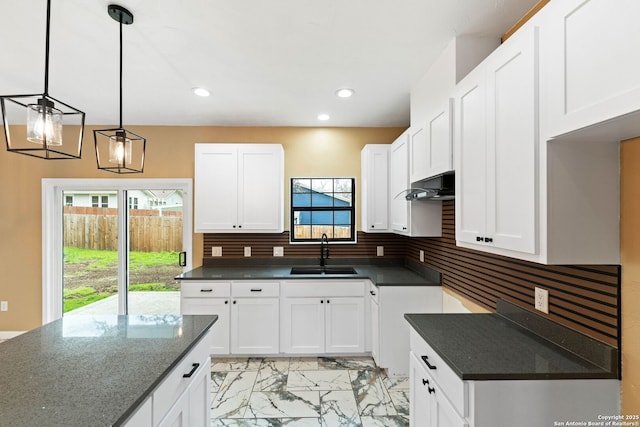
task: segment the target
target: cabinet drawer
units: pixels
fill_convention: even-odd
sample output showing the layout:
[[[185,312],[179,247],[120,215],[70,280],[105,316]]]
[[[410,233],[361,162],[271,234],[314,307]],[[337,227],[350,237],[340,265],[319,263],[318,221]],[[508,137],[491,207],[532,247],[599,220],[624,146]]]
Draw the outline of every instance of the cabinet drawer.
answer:
[[[181,284],[181,293],[182,297],[196,297],[205,298],[228,297],[231,295],[231,286],[230,282],[186,282],[184,280]]]
[[[360,281],[344,281],[312,280],[306,281],[289,281],[283,283],[283,296],[288,297],[339,297],[343,296],[347,297],[351,296],[356,297],[360,297],[364,296],[364,282]]]
[[[188,387],[192,378],[196,378],[201,371],[207,368],[207,361],[212,340],[212,333],[210,329],[205,335],[177,365],[166,377],[153,393],[153,426],[157,425],[163,418],[180,396]],[[192,374],[188,377],[184,377],[185,374]]]
[[[280,283],[276,281],[263,281],[261,282],[234,282],[232,286],[232,293],[234,297],[279,297],[279,287]]]
[[[468,399],[467,386],[463,380],[459,377],[454,372],[418,334],[412,329],[410,335],[410,344],[411,350],[431,377],[436,381],[442,391],[451,402],[457,411],[464,417],[468,416]]]

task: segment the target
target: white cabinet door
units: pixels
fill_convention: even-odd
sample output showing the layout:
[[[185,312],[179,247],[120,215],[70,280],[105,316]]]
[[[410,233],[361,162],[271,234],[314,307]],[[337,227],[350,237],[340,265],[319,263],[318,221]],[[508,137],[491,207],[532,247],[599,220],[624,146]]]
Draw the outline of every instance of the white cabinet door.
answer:
[[[371,298],[371,320],[372,348],[371,352],[374,360],[377,366],[384,367],[380,363],[379,357],[380,355],[380,327],[379,304]]]
[[[464,242],[475,243],[484,238],[486,223],[486,124],[485,79],[483,65],[482,64],[457,85],[455,96],[456,112],[455,122],[456,126],[455,138],[456,166],[456,201],[455,206],[456,240]]]
[[[410,357],[410,408],[409,412],[410,418],[410,427],[433,427],[431,415],[431,401],[428,390],[431,379],[422,366],[420,362],[415,355],[411,352]]]
[[[447,99],[443,104],[441,108],[432,113],[427,123],[427,134],[428,160],[425,178],[431,177],[449,172],[453,170],[453,131],[452,127],[453,107],[453,99]]]
[[[441,106],[430,113],[425,126],[411,131],[410,136],[410,153],[409,157],[410,167],[410,182],[415,182],[427,179],[453,170],[452,108],[453,100],[448,98]]]
[[[547,32],[541,53],[544,57],[546,74],[549,80],[548,88],[550,121],[550,137],[562,134],[636,111],[640,110],[640,58],[637,53],[640,42],[640,28],[636,22],[640,14],[640,3],[636,0],[566,0],[547,4]]]
[[[232,231],[237,224],[237,214],[238,196],[237,185],[238,173],[237,150],[234,146],[227,144],[195,144],[195,174],[194,197],[194,222],[195,232],[205,232],[209,230],[219,230]]]
[[[283,193],[284,189],[283,172],[283,158],[282,147],[278,145],[264,145],[247,148],[240,146],[238,150],[238,170],[239,174],[238,185],[238,227],[243,230],[250,231],[266,231],[281,232],[283,227]]]
[[[364,352],[364,341],[365,336],[364,325],[364,301],[363,297],[333,297],[325,299],[325,325],[326,329],[325,340],[325,353],[359,353]]]
[[[417,127],[411,127],[409,130],[409,152],[408,156],[409,160],[409,177],[408,181],[413,182],[421,180],[428,176],[429,164],[429,152],[428,129],[425,125]]]
[[[157,425],[157,427],[187,427],[192,425],[189,422],[189,397],[188,392],[185,392],[174,404],[164,418]]]
[[[408,158],[409,152],[408,141],[409,133],[406,131],[395,140],[390,149],[390,172],[389,185],[391,228],[395,233],[406,234],[410,233],[408,222],[408,211],[409,205],[405,199],[403,191],[408,189],[409,185],[408,170]]]
[[[278,144],[195,144],[195,197],[194,206],[195,232],[283,232],[284,157],[282,146]]]
[[[486,61],[487,91],[487,189],[486,193],[487,207],[487,220],[485,236],[493,240],[493,245],[500,248],[528,253],[536,253],[537,168],[538,164],[537,145],[539,136],[537,64],[538,32],[536,27],[527,27],[518,32]]]
[[[456,150],[457,154],[456,175],[456,240],[477,245],[480,251],[485,246],[532,254],[537,252],[537,190],[538,166],[537,147],[539,135],[538,113],[537,52],[537,28],[530,26],[520,30],[460,83],[456,89]]]
[[[211,350],[211,354],[229,354],[230,350],[230,298],[182,298],[181,314],[186,314],[197,315],[212,314],[218,316],[218,320],[212,327],[212,334],[213,336]]]
[[[389,145],[385,144],[368,144],[363,149],[361,153],[361,171],[362,179],[361,183],[362,193],[362,231],[369,232],[387,232],[389,227],[389,163]]]
[[[282,351],[285,353],[324,353],[325,327],[324,305],[325,298],[283,298],[282,303],[282,328],[281,332],[282,340]]]
[[[211,365],[210,358],[207,358],[206,362],[198,369],[191,380],[191,384],[189,390],[189,426],[194,427],[204,427],[210,425],[210,421],[211,377]]]
[[[231,353],[236,354],[273,354],[279,352],[279,298],[234,298],[231,307]]]

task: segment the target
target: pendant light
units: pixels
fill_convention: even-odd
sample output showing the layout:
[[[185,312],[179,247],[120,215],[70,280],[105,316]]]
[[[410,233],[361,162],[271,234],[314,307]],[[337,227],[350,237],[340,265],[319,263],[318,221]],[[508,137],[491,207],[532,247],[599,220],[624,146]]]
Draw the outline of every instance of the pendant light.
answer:
[[[122,121],[122,94],[123,90],[122,79],[123,62],[122,45],[123,25],[132,25],[134,16],[126,9],[117,5],[108,5],[108,14],[119,23],[120,34],[119,53],[120,66],[119,73],[120,90],[119,113],[119,127],[110,129],[94,130],[95,149],[98,169],[120,174],[143,173],[146,143],[145,138],[123,128]]]
[[[69,105],[50,96],[48,84],[49,78],[50,15],[51,7],[51,0],[47,0],[46,21],[45,54],[44,92],[39,94],[13,95],[0,95],[0,106],[4,131],[3,133],[8,151],[40,158],[53,160],[58,159],[79,159],[81,155],[82,142],[84,130],[85,113]],[[26,130],[20,125],[25,123],[26,119]]]

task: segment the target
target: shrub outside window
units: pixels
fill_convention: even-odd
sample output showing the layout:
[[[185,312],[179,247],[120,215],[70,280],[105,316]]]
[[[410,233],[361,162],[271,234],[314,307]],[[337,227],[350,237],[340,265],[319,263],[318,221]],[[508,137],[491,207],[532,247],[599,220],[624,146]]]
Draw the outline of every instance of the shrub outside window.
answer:
[[[308,242],[319,241],[323,233],[328,236],[329,241],[348,242],[355,242],[356,238],[355,229],[355,178],[291,178],[291,217],[290,238],[291,242]]]

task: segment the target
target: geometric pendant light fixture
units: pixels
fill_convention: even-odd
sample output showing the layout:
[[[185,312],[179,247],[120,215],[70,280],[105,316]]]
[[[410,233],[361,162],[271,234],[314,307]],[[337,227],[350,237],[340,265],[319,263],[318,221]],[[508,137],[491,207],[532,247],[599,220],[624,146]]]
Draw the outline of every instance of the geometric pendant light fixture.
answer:
[[[45,61],[44,92],[37,94],[13,95],[0,95],[0,107],[2,118],[3,134],[8,151],[40,158],[52,160],[61,159],[77,159],[81,157],[82,142],[84,130],[85,113],[49,95],[49,57],[51,0],[47,0],[45,50]]]
[[[122,78],[123,74],[122,33],[123,25],[132,25],[134,16],[126,9],[117,5],[109,5],[107,9],[110,16],[119,23],[120,37],[119,49],[120,55],[119,84],[119,127],[110,129],[94,130],[95,147],[98,169],[120,174],[142,173],[144,168],[146,142],[145,138],[123,128],[122,121],[122,95],[123,91]]]

